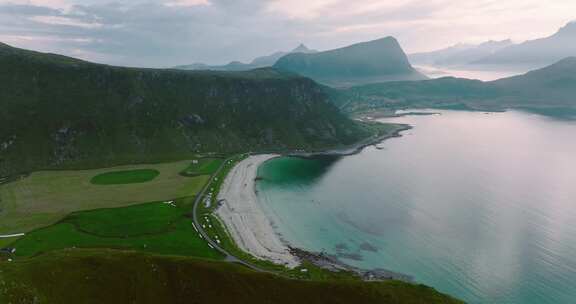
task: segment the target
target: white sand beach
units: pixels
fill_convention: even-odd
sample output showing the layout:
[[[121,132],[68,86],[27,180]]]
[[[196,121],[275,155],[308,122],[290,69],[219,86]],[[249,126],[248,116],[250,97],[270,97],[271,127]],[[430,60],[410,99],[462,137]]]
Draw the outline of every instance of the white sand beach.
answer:
[[[237,164],[227,176],[218,195],[218,200],[223,200],[216,212],[219,218],[223,221],[236,244],[243,250],[259,258],[269,260],[279,264],[283,264],[291,268],[299,265],[298,259],[289,252],[287,245],[282,242],[260,205],[255,190],[255,179],[257,175],[257,170],[260,165],[271,158],[278,157],[278,155],[258,155],[251,156]]]

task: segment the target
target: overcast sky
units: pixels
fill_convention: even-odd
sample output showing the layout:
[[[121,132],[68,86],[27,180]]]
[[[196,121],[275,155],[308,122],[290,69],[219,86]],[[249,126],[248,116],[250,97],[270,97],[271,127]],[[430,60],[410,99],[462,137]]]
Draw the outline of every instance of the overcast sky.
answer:
[[[312,48],[323,50],[391,35],[399,40],[406,52],[430,50],[462,42],[480,42],[492,39],[511,39],[518,41],[550,35],[560,27],[576,18],[576,0],[159,0],[155,1],[137,0],[116,1],[98,0],[0,0],[0,41],[19,47],[65,54],[93,61],[120,65],[162,67],[198,62],[215,64],[235,60],[248,61],[256,56],[294,48],[301,42]]]

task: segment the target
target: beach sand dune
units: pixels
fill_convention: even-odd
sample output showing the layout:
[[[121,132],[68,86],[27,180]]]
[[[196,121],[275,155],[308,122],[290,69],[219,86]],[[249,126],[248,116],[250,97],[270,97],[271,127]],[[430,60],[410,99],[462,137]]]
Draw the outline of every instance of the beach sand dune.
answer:
[[[243,250],[259,258],[271,261],[292,268],[299,265],[298,259],[290,253],[287,245],[282,242],[260,205],[255,190],[255,180],[259,166],[266,161],[279,155],[256,155],[251,156],[237,164],[231,171],[226,178],[218,195],[218,200],[222,200],[221,206],[217,209],[216,213],[223,222],[237,245]]]

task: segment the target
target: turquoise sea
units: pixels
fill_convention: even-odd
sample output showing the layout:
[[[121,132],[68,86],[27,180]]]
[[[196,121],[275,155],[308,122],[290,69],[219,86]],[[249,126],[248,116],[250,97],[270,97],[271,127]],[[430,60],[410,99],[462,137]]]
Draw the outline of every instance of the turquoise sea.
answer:
[[[271,160],[259,168],[259,175],[264,178],[256,184],[262,204],[284,239],[296,246],[313,251],[323,251],[339,256],[344,262],[364,268],[383,268],[413,276],[416,282],[423,283],[471,303],[576,303],[576,121],[554,119],[522,112],[491,113],[455,111],[441,111],[441,115],[409,116],[387,119],[386,121],[412,124],[414,129],[404,132],[402,137],[390,139],[374,147],[368,147],[359,154],[341,157],[296,158],[286,157]]]

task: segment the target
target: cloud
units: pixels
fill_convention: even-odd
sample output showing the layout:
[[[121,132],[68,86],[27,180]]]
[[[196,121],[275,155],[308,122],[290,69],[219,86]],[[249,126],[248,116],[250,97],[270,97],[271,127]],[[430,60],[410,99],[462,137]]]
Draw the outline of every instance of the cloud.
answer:
[[[17,4],[9,5],[3,4],[5,5],[0,5],[0,14],[7,15],[30,16],[51,16],[60,14],[60,10],[48,7],[49,6],[40,6],[25,4]]]
[[[210,5],[210,2],[207,0],[173,0],[165,3],[166,6],[187,6],[206,5]]]
[[[565,23],[575,18],[576,4],[573,0],[550,0],[545,3],[539,0],[464,0],[460,1],[438,0],[357,0],[127,0],[0,0],[0,40],[23,47],[78,56],[85,59],[114,64],[157,67],[196,62],[223,63],[232,60],[248,61],[255,56],[293,48],[301,41],[316,49],[326,49],[390,35],[397,37],[408,51],[428,50],[460,42],[479,42],[483,40],[512,38],[520,40],[548,35]]]

